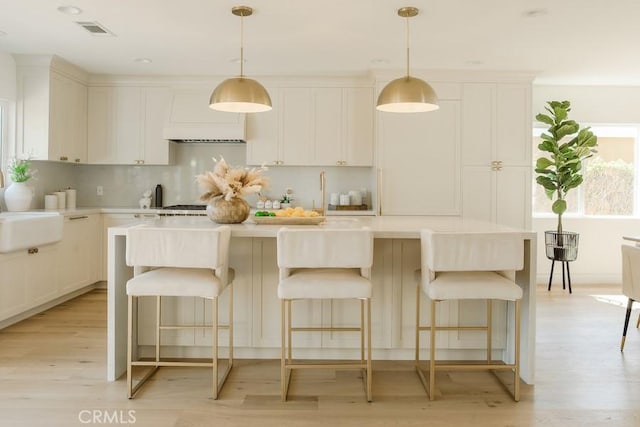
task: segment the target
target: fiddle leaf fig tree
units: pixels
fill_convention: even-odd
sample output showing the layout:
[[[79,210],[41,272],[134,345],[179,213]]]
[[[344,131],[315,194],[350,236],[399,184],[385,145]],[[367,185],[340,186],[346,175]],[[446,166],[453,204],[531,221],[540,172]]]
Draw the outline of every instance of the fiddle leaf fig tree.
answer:
[[[546,132],[541,135],[542,141],[537,147],[546,154],[537,159],[535,170],[537,174],[536,182],[544,187],[546,195],[553,201],[552,210],[558,217],[557,231],[562,234],[562,216],[567,209],[566,196],[568,191],[579,186],[583,182],[582,167],[582,161],[596,153],[597,139],[589,127],[582,128],[573,120],[568,119],[568,113],[570,109],[570,101],[549,101],[545,107],[548,114],[541,113],[536,115],[536,120],[549,126]]]

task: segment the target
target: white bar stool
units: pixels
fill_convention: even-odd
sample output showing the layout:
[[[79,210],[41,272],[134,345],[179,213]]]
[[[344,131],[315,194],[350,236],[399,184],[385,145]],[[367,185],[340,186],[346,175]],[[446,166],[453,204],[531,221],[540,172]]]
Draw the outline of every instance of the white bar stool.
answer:
[[[371,312],[370,301],[372,290],[370,278],[373,255],[373,235],[369,228],[353,229],[293,229],[281,228],[277,235],[277,259],[280,272],[280,279],[278,287],[278,296],[281,300],[281,393],[282,401],[286,401],[292,370],[299,369],[331,368],[336,369],[362,369],[367,401],[372,401],[371,378]],[[340,363],[307,363],[292,360],[292,332],[309,332],[322,331],[345,332],[360,332],[360,361]],[[293,300],[301,299],[360,299],[360,327],[292,327],[291,305]],[[367,350],[365,359],[365,334]]]
[[[417,373],[431,400],[435,399],[435,373],[439,370],[512,370],[514,375],[513,397],[516,402],[520,400],[520,301],[522,297],[522,290],[513,280],[514,272],[523,268],[524,247],[521,239],[493,233],[452,233],[421,230],[422,271],[418,271],[415,364]],[[435,354],[435,345],[436,331],[450,331],[452,330],[478,330],[487,332],[487,356],[486,363],[471,361],[460,363],[436,363]],[[492,300],[515,301],[513,364],[492,360]],[[436,317],[437,303],[441,301],[463,299],[487,299],[487,326],[438,326]],[[428,383],[423,372],[419,365],[420,331],[430,330],[430,358]],[[421,326],[420,311],[420,298],[422,292],[431,300],[430,326]]]
[[[230,228],[225,226],[209,229],[178,230],[141,225],[127,229],[126,250],[126,264],[134,267],[134,277],[127,282],[128,308],[127,388],[128,398],[132,398],[138,390],[157,370],[161,366],[195,366],[212,368],[213,382],[213,399],[217,399],[220,391],[233,365],[233,293],[232,286],[234,271],[229,268],[228,257],[230,238]],[[212,328],[212,362],[204,362],[164,360],[160,357],[160,336],[162,330],[191,329]],[[166,296],[199,297],[210,299],[212,304],[212,325],[161,325],[161,298]],[[154,360],[133,360],[134,349],[133,336],[133,310],[138,297],[156,296],[156,327],[155,356]],[[229,333],[228,364],[220,380],[218,372],[218,330],[226,327]],[[229,325],[218,325],[218,298],[227,287],[229,288]],[[133,387],[132,366],[147,366],[152,368]]]

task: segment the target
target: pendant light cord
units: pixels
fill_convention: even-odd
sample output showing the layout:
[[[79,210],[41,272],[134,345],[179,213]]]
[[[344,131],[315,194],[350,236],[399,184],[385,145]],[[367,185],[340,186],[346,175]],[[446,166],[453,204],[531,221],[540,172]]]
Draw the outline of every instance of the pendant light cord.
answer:
[[[240,32],[241,32],[240,39],[241,43],[240,52],[241,56],[240,57],[240,78],[244,77],[243,69],[244,67],[244,47],[243,32],[244,14],[241,15],[241,19]]]
[[[407,80],[409,77],[410,55],[409,36],[409,16],[405,17],[406,23],[406,74]]]

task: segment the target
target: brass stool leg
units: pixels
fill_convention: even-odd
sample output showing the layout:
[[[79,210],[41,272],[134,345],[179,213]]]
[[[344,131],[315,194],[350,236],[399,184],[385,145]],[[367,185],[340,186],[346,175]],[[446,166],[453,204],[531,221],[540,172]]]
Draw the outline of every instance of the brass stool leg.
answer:
[[[160,361],[160,348],[161,336],[160,338],[161,332],[161,296],[156,296],[156,328],[155,357],[155,361],[158,362]]]
[[[286,402],[287,389],[286,386],[286,368],[285,364],[286,346],[286,327],[285,325],[286,321],[285,317],[286,309],[286,302],[283,298],[281,301],[281,373],[280,377],[281,383],[281,398],[283,402]]]
[[[371,300],[367,298],[366,302],[367,310],[367,373],[367,401],[370,402],[372,401],[372,355],[371,332]]]
[[[212,363],[213,385],[213,399],[217,401],[218,395],[218,300],[215,296],[212,300]]]
[[[417,286],[416,299],[416,319],[415,342],[415,368],[419,370],[420,336],[420,306],[421,288],[419,282]]]
[[[436,301],[432,299],[431,304],[431,309],[430,340],[430,361],[429,384],[429,388],[428,392],[430,401],[435,399],[435,367],[436,327]]]
[[[487,302],[487,364],[490,364],[492,359],[492,300],[488,299]]]
[[[233,365],[233,349],[234,345],[233,332],[233,319],[234,305],[233,307],[234,302],[233,295],[234,295],[233,288],[233,282],[229,286],[229,324],[228,328],[229,340],[229,351],[228,356],[229,370]]]
[[[365,302],[364,300],[360,300],[360,325],[361,323],[360,332],[360,338],[361,344],[360,342],[361,354],[361,363],[363,363],[364,365],[365,357],[365,317],[364,310],[365,312],[364,306]]]
[[[127,396],[130,400],[132,397],[132,349],[133,343],[132,344],[133,333],[132,335],[133,327],[133,305],[134,299],[132,295],[128,295],[128,307],[127,330],[127,392]]]
[[[521,321],[521,300],[516,300],[515,303],[515,357],[514,380],[514,399],[516,402],[520,400],[520,343]]]

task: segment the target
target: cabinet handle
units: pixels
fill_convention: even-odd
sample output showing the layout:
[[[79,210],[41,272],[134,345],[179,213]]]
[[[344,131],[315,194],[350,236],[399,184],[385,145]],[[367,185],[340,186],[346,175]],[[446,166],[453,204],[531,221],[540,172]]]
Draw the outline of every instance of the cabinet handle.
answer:
[[[69,220],[74,221],[72,220],[77,220],[86,219],[89,217],[85,215],[82,216],[77,216],[69,217]]]
[[[382,205],[383,201],[382,197],[383,193],[382,188],[382,169],[379,168],[377,173],[378,177],[377,184],[377,189],[378,215],[382,215]]]
[[[68,159],[68,157],[66,156],[60,156],[59,160],[60,159],[62,161],[67,161]]]
[[[336,163],[337,165],[342,166],[346,165],[346,161],[342,160],[338,160]]]
[[[28,254],[37,254],[39,250],[38,250],[37,246],[36,248],[29,248],[28,250]]]
[[[80,163],[80,159],[78,158],[76,158],[75,161],[75,163]]]

